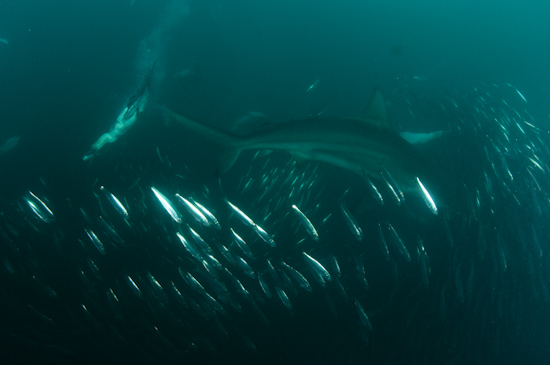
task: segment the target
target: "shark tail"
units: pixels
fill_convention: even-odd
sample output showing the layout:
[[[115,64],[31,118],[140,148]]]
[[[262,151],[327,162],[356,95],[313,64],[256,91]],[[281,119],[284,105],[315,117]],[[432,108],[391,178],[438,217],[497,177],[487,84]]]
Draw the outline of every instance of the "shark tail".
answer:
[[[222,150],[218,163],[217,173],[222,174],[228,171],[234,164],[237,160],[242,149],[240,148],[242,137],[236,136],[217,128],[205,124],[188,118],[172,111],[170,111],[170,117],[173,121],[187,129],[192,131],[212,143],[219,146]]]

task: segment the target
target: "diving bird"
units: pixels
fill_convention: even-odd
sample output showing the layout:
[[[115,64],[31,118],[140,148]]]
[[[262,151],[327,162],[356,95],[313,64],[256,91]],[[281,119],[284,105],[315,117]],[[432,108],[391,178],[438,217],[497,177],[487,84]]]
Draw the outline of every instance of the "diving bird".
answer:
[[[279,124],[271,128],[255,132],[245,136],[238,136],[170,111],[170,116],[176,123],[221,147],[222,153],[219,160],[218,172],[223,173],[230,169],[242,151],[263,149],[288,151],[299,163],[310,161],[321,161],[379,181],[396,183],[404,191],[419,191],[417,179],[424,177],[424,164],[416,149],[408,142],[393,130],[388,120],[385,101],[381,92],[375,88],[366,107],[359,116],[348,118],[320,118],[300,120]]]
[[[139,114],[143,111],[147,104],[149,96],[149,89],[153,81],[153,74],[156,64],[156,60],[144,78],[139,88],[129,99],[126,106],[119,114],[114,125],[111,127],[110,131],[103,134],[98,139],[83,158],[84,162],[90,160],[107,144],[115,142],[118,138],[126,133],[134,124],[137,119]]]

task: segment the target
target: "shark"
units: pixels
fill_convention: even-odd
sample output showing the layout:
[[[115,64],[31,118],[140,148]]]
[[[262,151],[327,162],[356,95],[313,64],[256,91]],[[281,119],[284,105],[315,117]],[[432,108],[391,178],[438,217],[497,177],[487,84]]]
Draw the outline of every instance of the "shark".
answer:
[[[374,89],[364,110],[358,116],[346,118],[318,118],[299,120],[283,123],[243,136],[233,134],[207,124],[194,120],[170,110],[168,117],[176,124],[219,146],[221,153],[219,160],[218,173],[222,174],[230,169],[244,150],[283,150],[291,154],[299,164],[314,161],[324,162],[375,180],[387,182],[388,175],[404,191],[419,191],[419,181],[426,173],[425,164],[415,147],[393,130],[389,121],[384,97],[378,89]]]

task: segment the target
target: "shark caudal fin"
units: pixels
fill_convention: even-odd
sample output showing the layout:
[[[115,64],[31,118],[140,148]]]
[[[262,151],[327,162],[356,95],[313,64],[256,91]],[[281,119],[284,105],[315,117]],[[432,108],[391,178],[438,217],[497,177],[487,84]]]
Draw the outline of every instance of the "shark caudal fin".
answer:
[[[239,146],[242,138],[231,134],[222,130],[188,118],[174,112],[170,110],[170,118],[177,124],[185,128],[194,132],[206,140],[220,147],[222,151],[219,158],[217,172],[218,174],[222,174],[228,171],[232,167],[239,157],[241,150]]]

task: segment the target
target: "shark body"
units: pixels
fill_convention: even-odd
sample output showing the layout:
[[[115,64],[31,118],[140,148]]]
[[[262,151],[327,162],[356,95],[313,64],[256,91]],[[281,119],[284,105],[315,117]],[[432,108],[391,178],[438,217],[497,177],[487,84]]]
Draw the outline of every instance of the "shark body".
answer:
[[[366,108],[359,117],[337,119],[323,118],[300,120],[282,124],[244,136],[236,136],[214,127],[195,121],[171,111],[170,116],[175,122],[220,146],[223,151],[220,161],[219,172],[223,173],[233,165],[242,151],[263,149],[288,151],[298,162],[307,161],[319,161],[331,164],[358,174],[378,180],[384,180],[384,173],[389,173],[403,191],[418,190],[417,177],[422,178],[424,168],[422,160],[413,146],[392,130],[388,120],[384,98],[378,90],[374,91]]]

